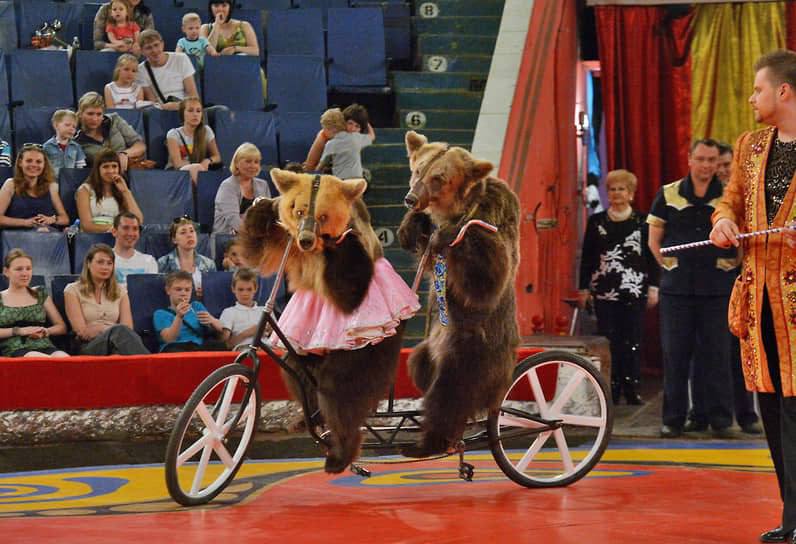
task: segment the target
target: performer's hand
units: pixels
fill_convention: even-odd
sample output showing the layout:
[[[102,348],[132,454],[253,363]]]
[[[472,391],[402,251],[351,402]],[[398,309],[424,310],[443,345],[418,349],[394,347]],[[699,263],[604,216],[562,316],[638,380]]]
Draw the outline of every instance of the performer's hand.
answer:
[[[737,225],[731,220],[727,218],[722,218],[714,224],[713,228],[710,234],[710,241],[716,246],[723,248],[728,248],[731,246],[739,247],[737,236],[740,232]]]
[[[785,230],[783,234],[786,244],[792,249],[796,248],[796,230],[792,228]],[[790,227],[796,226],[796,221],[792,221],[786,225]]]
[[[579,309],[585,309],[591,296],[589,290],[578,290],[578,299],[577,304]]]

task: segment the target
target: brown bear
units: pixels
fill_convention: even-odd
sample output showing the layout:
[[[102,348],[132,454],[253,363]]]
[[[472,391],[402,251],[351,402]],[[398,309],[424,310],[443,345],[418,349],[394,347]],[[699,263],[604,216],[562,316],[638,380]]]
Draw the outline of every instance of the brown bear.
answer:
[[[297,358],[289,357],[288,364],[294,367],[303,366],[311,372],[317,382],[317,390],[308,391],[311,412],[319,408],[320,416],[312,425],[323,423],[330,432],[331,445],[324,468],[329,473],[340,473],[357,457],[361,441],[361,426],[383,398],[394,378],[406,319],[419,309],[417,297],[384,258],[380,243],[370,224],[370,217],[361,196],[368,185],[363,179],[341,181],[333,176],[315,176],[274,169],[269,172],[280,193],[278,198],[261,200],[248,210],[239,236],[249,263],[258,263],[262,274],[272,274],[277,270],[290,234],[294,239],[286,266],[288,285],[293,294],[278,322],[279,327],[299,354]],[[301,388],[283,371],[286,384],[295,398],[301,398]]]
[[[518,199],[504,181],[488,176],[494,166],[489,162],[475,159],[466,149],[430,142],[422,135],[410,131],[404,136],[411,169],[410,190],[404,202],[410,209],[403,219],[398,232],[399,242],[405,250],[422,254],[430,243],[430,255],[425,270],[432,274],[433,323],[429,337],[415,348],[409,358],[409,371],[414,382],[424,393],[423,434],[417,443],[404,449],[404,456],[419,457],[450,451],[462,437],[468,419],[485,409],[497,409],[510,382],[519,340],[516,318],[514,285],[519,259],[519,227],[520,211]],[[480,220],[497,227],[497,233],[472,225],[460,241],[451,247],[461,229],[469,220]]]

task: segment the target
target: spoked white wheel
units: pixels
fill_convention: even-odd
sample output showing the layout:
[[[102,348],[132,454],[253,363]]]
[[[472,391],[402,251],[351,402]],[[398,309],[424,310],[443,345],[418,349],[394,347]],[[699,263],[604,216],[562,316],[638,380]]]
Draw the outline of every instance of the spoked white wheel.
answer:
[[[168,443],[165,462],[166,482],[171,497],[181,505],[192,506],[207,503],[220,493],[234,477],[244,460],[247,451],[256,431],[260,407],[260,392],[257,384],[246,397],[253,374],[249,368],[241,364],[230,364],[216,370],[205,379],[192,394],[179,416]]]
[[[489,416],[488,429],[492,453],[499,467],[510,479],[526,487],[553,487],[569,485],[586,475],[600,459],[609,441],[613,423],[613,404],[608,401],[606,381],[589,361],[573,353],[558,351],[546,351],[527,358],[515,367],[513,381],[504,398],[499,412]]]

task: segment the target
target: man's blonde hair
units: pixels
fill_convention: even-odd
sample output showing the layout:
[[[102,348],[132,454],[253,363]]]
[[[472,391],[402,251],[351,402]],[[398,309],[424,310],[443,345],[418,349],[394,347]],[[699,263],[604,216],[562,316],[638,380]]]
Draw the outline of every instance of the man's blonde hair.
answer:
[[[262,160],[262,155],[259,149],[254,144],[247,142],[243,142],[236,150],[231,160],[230,166],[230,170],[233,175],[239,175],[239,170],[237,166],[239,160],[246,158],[256,158]]]
[[[346,131],[346,121],[342,111],[338,108],[332,108],[327,110],[321,115],[320,122],[322,128],[340,131]]]

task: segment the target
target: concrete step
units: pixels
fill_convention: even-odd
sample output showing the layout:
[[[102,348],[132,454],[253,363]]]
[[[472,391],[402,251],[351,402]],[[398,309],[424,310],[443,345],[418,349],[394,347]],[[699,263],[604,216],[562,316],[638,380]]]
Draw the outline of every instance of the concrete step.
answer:
[[[406,160],[401,164],[376,164],[368,165],[373,177],[372,182],[369,187],[368,191],[377,186],[397,186],[399,185],[408,186],[408,181],[410,177],[410,169]]]
[[[401,185],[379,186],[369,186],[364,196],[365,203],[369,206],[386,205],[403,204],[403,200],[409,189],[408,183]],[[408,179],[408,167],[407,169],[407,181]]]
[[[395,143],[378,143],[367,147],[362,150],[362,159],[363,163],[366,167],[371,164],[399,164],[403,163],[408,165],[406,149],[405,144]]]
[[[446,142],[452,145],[462,145],[471,146],[474,136],[474,130],[451,130],[441,129],[435,130],[424,130],[420,132],[431,141],[441,141]],[[399,128],[389,128],[387,129],[379,129],[377,133],[377,142],[386,143],[400,143],[404,145],[407,129]],[[408,172],[408,165],[406,171]]]
[[[487,72],[465,73],[441,73],[421,72],[393,71],[393,87],[395,91],[407,90],[459,90],[475,92],[483,92],[488,74]]]
[[[479,113],[479,110],[438,110],[400,110],[399,113],[402,127],[409,128],[422,132],[424,128],[438,129],[442,128],[447,129],[472,129],[476,126]]]
[[[488,36],[453,34],[424,34],[417,37],[417,50],[421,55],[444,54],[471,54],[492,55],[494,51],[496,39],[496,35]]]
[[[421,70],[424,72],[465,72],[488,73],[491,65],[492,55],[472,55],[443,53],[436,55],[423,55],[421,61]]]
[[[396,94],[396,107],[400,109],[449,109],[476,110],[480,109],[483,96],[483,92],[457,91],[428,91],[418,90],[414,91],[402,90]]]
[[[502,14],[505,0],[435,0],[432,2],[416,2],[417,6],[416,12],[418,16],[429,18],[451,16],[487,16],[500,17]]]
[[[412,18],[412,25],[417,35],[424,34],[435,34],[454,33],[472,35],[497,35],[499,31],[501,17],[495,16],[442,16],[434,18],[427,18],[416,16]]]
[[[399,247],[396,242],[392,247],[384,248],[385,258],[387,258],[396,270],[416,270],[418,258]],[[421,299],[421,304],[424,303]]]
[[[394,204],[368,206],[371,214],[371,222],[374,227],[398,227],[406,212],[406,208],[401,201]]]

